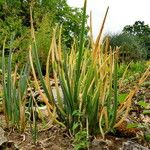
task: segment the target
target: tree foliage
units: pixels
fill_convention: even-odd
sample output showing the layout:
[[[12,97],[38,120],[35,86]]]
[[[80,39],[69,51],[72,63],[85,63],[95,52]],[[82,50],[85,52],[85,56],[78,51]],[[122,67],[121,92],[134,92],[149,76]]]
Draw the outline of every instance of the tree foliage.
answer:
[[[139,38],[140,44],[143,46],[147,49],[147,58],[150,58],[150,29],[149,25],[147,25],[143,22],[145,21],[137,21],[132,25],[128,25],[124,27],[123,32],[126,33],[127,33]]]
[[[110,39],[110,45],[114,48],[115,46],[119,46],[121,47],[120,50],[121,59],[125,61],[135,60],[145,59],[149,59],[150,57],[150,29],[149,25],[144,25],[146,24],[142,21],[137,21],[132,25],[127,25],[123,28],[122,32],[114,35],[115,34],[111,34],[109,35]]]
[[[16,51],[16,60],[24,58],[24,57],[21,51],[27,50],[30,40],[30,15],[29,8],[32,1],[33,7],[33,15],[35,31],[37,40],[37,44],[39,51],[42,60],[46,60],[48,50],[49,50],[50,41],[53,30],[56,26],[60,27],[62,24],[62,42],[64,47],[71,47],[73,40],[73,38],[79,39],[80,32],[81,26],[81,17],[83,12],[83,8],[73,8],[68,5],[66,0],[1,0],[0,3],[0,10],[1,8],[0,15],[0,47],[2,50],[3,41],[5,36],[7,36],[7,40],[6,45],[7,47],[9,44],[9,37],[13,34],[11,33],[15,33],[14,44],[13,42],[13,47]],[[88,29],[86,26],[85,35],[86,37],[87,35]]]
[[[143,59],[145,56],[145,49],[140,43],[138,38],[137,37],[127,33],[122,33],[114,35],[109,35],[110,37],[110,44],[113,48],[117,46],[120,46],[120,56],[121,54],[120,58],[123,59],[120,61],[125,61],[138,60]]]
[[[51,27],[51,31],[58,23],[59,27],[61,24],[63,27],[62,29],[63,41],[65,45],[70,47],[71,46],[71,42],[74,37],[78,38],[79,34],[80,34],[81,24],[82,9],[78,8],[73,8],[68,5],[66,1],[67,0],[35,0],[34,3],[34,14],[33,12],[34,20],[34,26],[37,31],[39,27],[40,29],[41,22],[42,24],[46,16],[51,22],[50,27]],[[2,11],[0,13],[0,26],[2,30],[1,33],[5,34],[5,35],[10,33],[14,31],[16,32],[16,36],[21,36],[23,31],[24,31],[24,28],[29,27],[30,27],[30,17],[29,12],[30,0],[2,0],[0,4],[0,7]],[[87,33],[87,28],[85,34],[86,35]]]

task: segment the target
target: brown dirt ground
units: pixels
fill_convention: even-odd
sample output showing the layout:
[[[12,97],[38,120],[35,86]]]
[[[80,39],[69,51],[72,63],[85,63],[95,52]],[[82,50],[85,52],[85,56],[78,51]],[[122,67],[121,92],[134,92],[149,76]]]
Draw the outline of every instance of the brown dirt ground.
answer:
[[[16,145],[16,147],[20,150],[69,150],[73,149],[73,147],[71,143],[72,140],[65,129],[57,125],[54,125],[49,128],[49,129],[38,132],[37,138],[37,142],[35,144],[33,141],[31,132],[28,130],[23,134],[21,134],[18,130],[11,128],[11,130],[6,128],[4,125],[4,116],[1,112],[0,117],[0,126],[4,129],[5,133],[5,135],[10,142]],[[9,148],[10,146],[10,150],[15,150],[17,149],[13,148],[12,144],[6,146]]]
[[[73,139],[69,134],[66,129],[63,128],[57,125],[54,125],[50,128],[44,131],[44,130],[38,133],[38,136],[37,141],[35,144],[33,141],[31,133],[29,130],[27,131],[23,134],[19,133],[18,130],[11,128],[11,130],[6,128],[7,127],[1,125],[4,123],[4,115],[2,114],[0,114],[0,120],[1,124],[0,125],[5,131],[5,135],[7,138],[9,142],[8,144],[7,142],[7,150],[73,150]],[[122,148],[122,143],[132,139],[127,136],[126,138],[123,134],[125,132],[121,131],[122,132],[120,135],[119,130],[117,134],[117,135],[107,135],[105,138],[106,141],[108,141],[107,148],[108,146],[109,150],[119,150],[121,146]],[[133,139],[131,140],[145,146],[148,146],[148,144],[142,141],[140,141],[137,139],[133,140]],[[90,150],[98,150],[97,145],[96,146],[90,146]],[[97,139],[99,140],[102,138],[99,136],[95,137],[96,140]],[[94,138],[94,137],[92,137],[91,140],[93,140]],[[101,142],[102,144],[104,143],[102,142]],[[105,142],[104,145],[106,144]],[[4,150],[6,149],[1,149]]]

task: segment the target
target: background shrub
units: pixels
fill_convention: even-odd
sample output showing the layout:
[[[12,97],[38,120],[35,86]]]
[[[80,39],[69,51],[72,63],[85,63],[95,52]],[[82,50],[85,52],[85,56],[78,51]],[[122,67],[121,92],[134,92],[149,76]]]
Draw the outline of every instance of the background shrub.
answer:
[[[138,38],[132,35],[125,33],[120,33],[122,34],[110,35],[109,34],[110,40],[110,45],[114,48],[116,46],[120,46],[120,61],[122,62],[126,62],[124,61],[128,62],[132,60],[134,60],[135,61],[144,59],[146,56],[146,51],[145,47],[143,47],[140,43]]]

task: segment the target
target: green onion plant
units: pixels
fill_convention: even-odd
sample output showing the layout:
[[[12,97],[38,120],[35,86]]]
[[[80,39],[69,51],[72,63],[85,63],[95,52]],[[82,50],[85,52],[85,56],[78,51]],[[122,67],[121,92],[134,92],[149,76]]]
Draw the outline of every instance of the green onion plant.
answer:
[[[27,65],[24,67],[22,69],[20,74],[17,73],[17,64],[16,66],[14,71],[13,72],[12,65],[12,47],[13,39],[12,37],[10,44],[9,56],[7,65],[5,62],[5,40],[4,42],[2,56],[2,76],[3,94],[3,105],[7,126],[9,126],[10,122],[13,126],[14,125],[19,128],[21,132],[25,132],[24,131],[26,125],[25,108],[26,100],[27,88],[27,84],[29,69],[29,65]]]
[[[47,59],[46,70],[46,74],[45,78],[42,74],[41,67],[37,51],[36,42],[34,31],[32,15],[32,6],[30,9],[31,13],[31,28],[32,44],[29,51],[30,62],[36,86],[44,101],[47,107],[49,114],[50,118],[54,123],[58,123],[66,127],[70,130],[72,134],[75,134],[82,130],[86,129],[87,134],[94,134],[99,133],[103,136],[114,128],[119,126],[124,120],[127,116],[130,109],[131,103],[132,98],[136,91],[138,86],[133,89],[126,97],[125,100],[119,103],[118,96],[119,89],[118,88],[118,55],[119,49],[117,46],[113,51],[109,44],[109,40],[102,42],[101,37],[105,22],[109,7],[107,10],[99,33],[95,43],[92,34],[92,23],[91,21],[90,34],[90,49],[85,46],[84,30],[85,28],[86,6],[87,1],[85,0],[84,5],[82,22],[82,26],[79,45],[74,42],[71,49],[67,52],[62,48],[61,43],[61,27],[58,36],[58,28],[56,27],[53,31],[53,35],[51,40],[51,44],[48,55]],[[57,100],[54,99],[54,94],[51,87],[50,82],[50,67],[52,67],[53,76],[55,85]],[[139,83],[140,85],[146,78],[149,73],[148,71],[141,79]],[[45,94],[41,93],[39,84],[38,77],[45,92]],[[36,64],[32,63],[34,58],[35,63]]]

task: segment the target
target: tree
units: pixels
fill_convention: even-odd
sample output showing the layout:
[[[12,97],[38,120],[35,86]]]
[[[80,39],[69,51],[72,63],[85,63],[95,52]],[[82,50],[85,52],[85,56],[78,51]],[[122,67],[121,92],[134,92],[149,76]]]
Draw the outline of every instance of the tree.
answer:
[[[121,47],[120,48],[120,61],[128,61],[126,62],[133,60],[139,60],[144,58],[145,54],[145,50],[141,45],[139,41],[138,37],[136,37],[130,34],[126,33],[122,33],[114,35],[109,35],[110,39],[110,44],[112,47],[113,48],[117,46]]]
[[[36,37],[37,39],[37,45],[39,49],[39,53],[40,52],[43,54],[41,60],[46,60],[47,54],[49,48],[51,35],[54,27],[62,25],[62,43],[66,48],[71,47],[73,40],[73,38],[79,39],[80,32],[82,23],[82,19],[81,18],[83,10],[82,8],[73,8],[68,5],[66,0],[5,0],[1,0],[0,3],[0,7],[2,11],[0,11],[0,48],[2,49],[3,40],[5,36],[7,36],[7,40],[6,45],[9,45],[9,38],[13,32],[14,34],[15,32],[14,45],[17,54],[15,60],[23,58],[26,58],[23,56],[21,56],[23,51],[28,49],[29,42],[30,36],[29,38],[30,26],[30,14],[29,9],[31,2],[31,1],[34,3],[33,10],[33,17]],[[86,28],[85,35],[86,36],[87,36],[88,28]]]
[[[80,35],[81,23],[82,9],[78,8],[73,8],[68,5],[66,1],[67,0],[33,0],[34,2],[34,7],[33,11],[34,23],[35,28],[37,31],[39,27],[40,28],[41,23],[45,17],[45,16],[50,18],[47,19],[51,20],[51,28],[55,27],[58,23],[59,27],[61,24],[63,27],[62,34],[62,38],[63,42],[67,47],[69,46],[70,47],[72,43],[74,37],[78,39],[79,33]],[[2,0],[0,4],[1,11],[0,16],[0,26],[3,31],[0,34],[4,33],[8,34],[14,31],[16,32],[16,36],[20,36],[23,34],[19,32],[21,32],[23,27],[28,28],[30,27],[30,18],[29,9],[30,1],[32,0]],[[88,29],[87,27],[85,34],[86,35],[87,35]],[[16,26],[16,22],[18,23],[19,21],[19,25]],[[15,28],[17,27],[21,29],[19,29]],[[9,20],[11,19],[12,21]]]
[[[147,49],[147,59],[149,59],[150,57],[150,29],[149,25],[147,25],[143,22],[145,21],[137,21],[132,25],[128,25],[124,27],[123,32],[126,33],[127,33],[139,38],[140,44]]]
[[[2,44],[4,39],[4,37],[8,37],[7,38],[6,46],[9,41],[12,34],[15,33],[14,41],[14,45],[16,43],[18,43],[18,39],[24,36],[29,28],[30,24],[29,18],[30,18],[28,9],[28,5],[27,1],[17,0],[2,0],[0,4],[1,11],[0,14],[0,48],[2,48]],[[17,48],[18,49],[19,49],[18,45]],[[28,21],[28,25],[27,24]],[[27,19],[28,17],[28,20]]]

